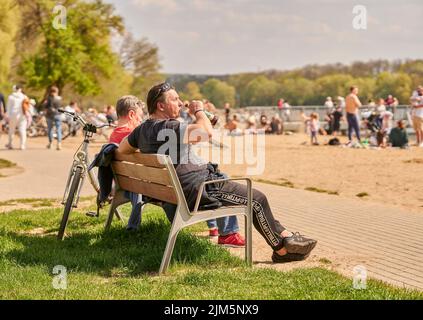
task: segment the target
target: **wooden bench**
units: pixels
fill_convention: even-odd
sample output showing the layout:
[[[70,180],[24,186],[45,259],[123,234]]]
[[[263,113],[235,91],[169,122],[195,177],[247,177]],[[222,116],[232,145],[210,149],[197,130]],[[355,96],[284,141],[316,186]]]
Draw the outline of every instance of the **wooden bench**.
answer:
[[[185,197],[174,167],[169,157],[165,155],[151,154],[142,154],[138,152],[133,154],[127,155],[116,154],[112,166],[116,184],[116,191],[110,209],[105,229],[108,230],[112,222],[116,209],[121,205],[128,202],[124,195],[125,190],[136,193],[161,201],[177,205],[177,207],[160,267],[159,274],[164,273],[168,268],[178,233],[185,227],[204,221],[228,216],[241,215],[245,215],[245,236],[246,240],[245,253],[245,258],[248,265],[252,266],[252,182],[249,178],[228,179],[205,182],[201,185],[194,210],[190,212]],[[203,189],[209,183],[229,181],[230,180],[242,180],[246,181],[248,189],[248,201],[246,206],[228,206],[213,210],[200,211],[198,210]]]

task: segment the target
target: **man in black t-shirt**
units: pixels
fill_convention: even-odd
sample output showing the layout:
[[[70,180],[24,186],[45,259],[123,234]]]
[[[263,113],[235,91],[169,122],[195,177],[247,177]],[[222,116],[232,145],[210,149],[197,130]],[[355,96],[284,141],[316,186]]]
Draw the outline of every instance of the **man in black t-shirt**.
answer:
[[[187,125],[176,120],[179,114],[183,104],[174,88],[167,83],[163,83],[153,87],[148,93],[147,104],[150,118],[134,130],[120,145],[118,151],[124,154],[134,153],[139,149],[142,153],[153,154],[168,154],[173,162],[190,210],[193,210],[198,191],[202,182],[219,178],[218,170],[194,154],[191,149],[191,144],[210,140],[212,136],[212,126],[204,111],[204,107],[201,101],[194,101],[189,104],[189,113],[196,118],[196,123]],[[274,218],[266,196],[260,191],[253,189],[253,223],[256,229],[263,237],[273,250],[272,260],[277,263],[299,260],[305,260],[318,242],[302,236],[298,233],[293,234],[287,230]],[[218,207],[220,205],[228,206],[236,204],[246,204],[247,194],[247,186],[231,181],[222,183],[217,183],[209,187],[203,195],[200,204],[204,208]]]

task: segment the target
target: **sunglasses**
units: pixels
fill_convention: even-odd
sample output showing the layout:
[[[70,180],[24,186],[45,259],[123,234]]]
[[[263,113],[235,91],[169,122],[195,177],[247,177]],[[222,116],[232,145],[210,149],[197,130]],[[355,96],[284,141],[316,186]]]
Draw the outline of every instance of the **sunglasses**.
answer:
[[[163,83],[158,89],[158,90],[153,99],[154,102],[164,93],[172,89],[173,88],[170,84],[166,82],[167,83]]]

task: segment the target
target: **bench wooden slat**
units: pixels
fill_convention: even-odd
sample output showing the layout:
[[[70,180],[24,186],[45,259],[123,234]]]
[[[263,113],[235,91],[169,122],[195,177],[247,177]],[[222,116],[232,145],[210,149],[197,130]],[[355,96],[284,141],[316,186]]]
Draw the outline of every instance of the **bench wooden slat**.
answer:
[[[160,163],[160,162],[157,155],[153,154],[143,154],[139,152],[135,152],[137,153],[129,154],[125,154],[115,153],[115,155],[114,159],[118,161],[123,161],[137,163],[141,163],[146,166],[158,168],[165,168],[165,164]]]
[[[157,168],[144,166],[139,164],[125,162],[115,161],[112,164],[113,171],[119,175],[136,178],[140,180],[145,180],[150,182],[167,186],[172,186],[172,181],[168,171],[169,170]]]
[[[173,187],[147,182],[133,178],[125,177],[127,176],[116,175],[117,181],[120,187],[125,190],[140,194],[159,200],[174,204],[177,204],[177,198],[175,189]]]

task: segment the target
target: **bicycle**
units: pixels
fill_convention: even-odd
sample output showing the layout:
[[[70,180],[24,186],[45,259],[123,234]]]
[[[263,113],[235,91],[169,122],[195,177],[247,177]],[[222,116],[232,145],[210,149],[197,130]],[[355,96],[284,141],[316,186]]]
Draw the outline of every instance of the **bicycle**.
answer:
[[[63,240],[65,231],[71,210],[77,207],[79,201],[80,193],[82,186],[87,175],[91,184],[97,193],[98,194],[100,190],[99,184],[93,172],[88,170],[90,161],[88,153],[88,147],[91,139],[98,129],[105,127],[113,127],[113,125],[107,123],[99,126],[89,123],[77,113],[67,111],[60,109],[59,112],[71,117],[76,122],[80,124],[83,129],[84,135],[84,139],[82,143],[75,153],[73,163],[71,167],[66,185],[62,203],[65,207],[59,230],[58,237],[59,240]],[[99,210],[100,206],[98,206],[97,213],[91,212],[87,212],[86,215],[92,217],[99,217]],[[115,214],[121,219],[119,212]]]

